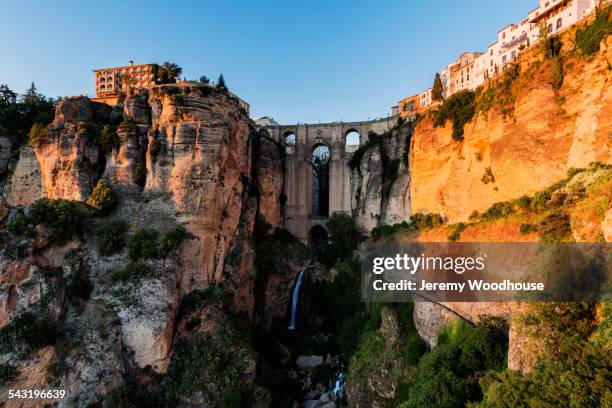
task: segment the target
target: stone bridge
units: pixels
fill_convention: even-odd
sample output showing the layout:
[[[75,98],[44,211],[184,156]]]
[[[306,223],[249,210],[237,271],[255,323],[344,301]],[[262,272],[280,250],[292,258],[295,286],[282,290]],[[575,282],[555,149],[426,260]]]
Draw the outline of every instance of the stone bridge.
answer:
[[[319,124],[305,124],[272,126],[266,128],[272,138],[286,146],[286,167],[284,185],[284,194],[286,198],[284,227],[304,243],[312,244],[314,237],[328,237],[324,228],[329,216],[335,212],[351,213],[351,173],[348,164],[352,153],[367,140],[368,132],[373,131],[380,134],[390,129],[396,123],[398,116],[360,122],[339,122]],[[322,194],[320,180],[315,174],[313,163],[313,155],[320,146],[327,147],[329,154],[329,165],[326,177],[326,190]]]

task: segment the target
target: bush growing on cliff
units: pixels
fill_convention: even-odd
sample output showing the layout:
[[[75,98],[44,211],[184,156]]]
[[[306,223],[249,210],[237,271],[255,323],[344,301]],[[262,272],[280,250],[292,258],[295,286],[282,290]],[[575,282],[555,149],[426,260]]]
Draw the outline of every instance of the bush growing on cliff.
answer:
[[[457,241],[460,239],[461,234],[468,226],[467,224],[463,223],[458,223],[453,225],[452,225],[450,229],[450,233],[448,237],[448,240],[452,242]]]
[[[31,237],[35,236],[35,232],[29,224],[29,218],[26,216],[23,208],[18,208],[16,213],[10,221],[7,227],[10,232],[16,235]]]
[[[117,127],[114,125],[108,124],[104,125],[98,135],[98,142],[103,152],[108,153],[115,147],[119,144],[119,138],[117,134]]]
[[[359,242],[360,236],[355,224],[354,220],[350,215],[343,213],[333,213],[326,224],[329,235],[329,245],[321,256],[321,260],[330,267],[339,259],[350,259]]]
[[[481,400],[481,390],[477,383],[469,378],[477,378],[480,372],[487,370],[500,370],[505,367],[507,358],[508,336],[508,326],[502,319],[497,318],[483,317],[480,323],[475,325],[459,320],[443,329],[438,337],[438,345],[424,355],[419,362],[413,375],[404,392],[405,399],[400,406],[404,408],[426,408],[465,406],[466,402]]]
[[[180,225],[164,233],[159,246],[159,255],[162,257],[166,257],[173,250],[179,247],[182,241],[188,236],[188,232],[184,226]]]
[[[42,144],[46,140],[47,134],[47,127],[41,124],[36,123],[32,125],[32,126],[28,134],[28,143],[32,146],[38,146]]]
[[[88,219],[89,214],[80,202],[65,200],[62,199],[54,200],[43,198],[34,202],[30,208],[28,215],[33,225],[43,224],[51,230],[51,239],[61,244],[66,242],[76,235],[82,233],[84,222]]]
[[[31,313],[26,312],[13,319],[5,326],[0,331],[0,354],[12,352],[21,351],[26,353],[35,351],[41,348],[55,343],[58,334],[56,323],[48,318],[40,318]]]
[[[128,256],[132,261],[136,261],[140,259],[148,259],[157,257],[159,253],[158,240],[158,232],[149,228],[143,228],[138,230],[135,234],[129,237],[127,245],[128,249]]]
[[[476,111],[475,104],[475,92],[468,90],[462,90],[452,95],[452,96],[445,100],[441,107],[436,111],[434,126],[443,126],[445,122],[450,120],[452,122],[453,128],[452,136],[455,141],[459,141],[463,139],[464,129],[464,125],[470,121],[474,116]]]
[[[113,189],[109,183],[102,177],[97,183],[93,190],[91,194],[88,198],[86,202],[88,205],[98,210],[102,214],[107,214],[111,212],[115,207],[117,202],[115,194]]]
[[[612,371],[610,367],[609,353],[612,348],[612,337],[609,332],[611,317],[608,302],[602,302],[598,307],[588,303],[563,303],[544,302],[534,304],[534,310],[522,318],[521,322],[525,327],[526,335],[542,340],[544,351],[539,354],[540,363],[527,373],[509,370],[505,370],[500,373],[488,373],[480,382],[484,392],[483,401],[477,407],[556,406],[604,407],[610,399],[610,389],[612,389]]]
[[[127,224],[121,220],[117,219],[112,219],[103,223],[99,229],[98,234],[98,247],[100,252],[104,255],[111,255],[120,251],[125,247],[126,241]]]
[[[564,242],[572,239],[571,232],[571,220],[569,216],[563,212],[559,212],[555,211],[550,214],[540,221],[537,227],[537,230],[540,236],[541,241],[546,242]]]
[[[18,374],[18,372],[17,368],[10,364],[6,363],[0,363],[0,386],[4,386],[11,382]]]
[[[612,8],[611,4],[596,11],[596,16],[593,22],[582,28],[576,31],[575,42],[575,49],[581,56],[589,56],[593,55],[599,51],[602,40],[612,33],[612,22],[610,19],[610,15]]]

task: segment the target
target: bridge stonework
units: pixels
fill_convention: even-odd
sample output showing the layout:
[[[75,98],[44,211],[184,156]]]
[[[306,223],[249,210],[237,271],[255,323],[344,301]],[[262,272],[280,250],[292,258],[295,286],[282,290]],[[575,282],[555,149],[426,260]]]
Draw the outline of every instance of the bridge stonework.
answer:
[[[272,138],[280,143],[285,144],[286,137],[291,134],[295,134],[295,146],[286,146],[286,157],[284,187],[284,193],[286,197],[285,207],[284,228],[304,243],[309,243],[309,234],[312,228],[317,225],[325,227],[328,218],[312,214],[313,204],[313,170],[311,165],[312,155],[315,148],[322,145],[327,146],[329,150],[329,215],[338,212],[351,214],[351,172],[348,164],[353,150],[346,149],[346,138],[348,134],[354,131],[359,134],[359,145],[364,144],[367,140],[368,132],[373,131],[380,134],[390,129],[397,122],[398,116],[360,122],[341,122],[318,124],[279,125],[266,128]]]

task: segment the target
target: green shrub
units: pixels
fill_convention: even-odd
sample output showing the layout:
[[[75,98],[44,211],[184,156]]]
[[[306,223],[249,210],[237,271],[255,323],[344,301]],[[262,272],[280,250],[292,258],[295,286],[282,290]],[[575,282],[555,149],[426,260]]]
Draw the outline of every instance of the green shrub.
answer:
[[[481,176],[481,181],[485,184],[491,183],[495,183],[495,178],[491,169],[491,167],[487,167],[482,177]]]
[[[454,140],[459,141],[463,139],[464,129],[464,125],[470,121],[474,117],[476,110],[476,106],[475,102],[476,96],[475,92],[468,90],[463,90],[454,94],[443,102],[442,106],[437,110],[434,123],[435,126],[443,126],[447,120],[452,121],[453,127],[453,131],[452,136]]]
[[[514,205],[510,202],[496,202],[491,207],[481,214],[481,220],[486,221],[490,221],[505,217],[515,212]]]
[[[479,386],[468,379],[485,370],[499,370],[506,366],[508,341],[508,329],[506,324],[502,319],[484,317],[479,324],[475,325],[459,320],[443,329],[440,333],[437,346],[423,356],[419,362],[406,390],[407,399],[399,406],[405,408],[428,407],[454,407],[465,406],[467,401],[479,401],[481,394]]]
[[[551,85],[556,89],[560,89],[563,84],[564,76],[564,61],[561,56],[557,56],[552,59],[552,80]]]
[[[109,183],[103,178],[98,180],[98,181],[90,196],[88,198],[86,202],[88,205],[98,210],[103,214],[107,214],[111,212],[115,207],[117,202],[115,194],[113,189]]]
[[[527,223],[522,223],[520,226],[520,233],[523,235],[538,231],[536,225]]]
[[[98,136],[98,142],[103,152],[109,153],[114,148],[119,145],[119,138],[117,134],[117,127],[114,125],[108,124],[103,126]]]
[[[416,213],[411,216],[411,222],[417,230],[429,229],[437,227],[444,224],[445,221],[441,215],[436,213],[430,213],[426,214],[420,213]]]
[[[165,405],[156,394],[151,392],[149,387],[137,383],[137,381],[133,378],[129,378],[125,383],[110,390],[105,396],[103,406],[105,408],[163,408]]]
[[[116,271],[111,274],[111,281],[116,282],[134,282],[145,277],[149,276],[150,272],[149,268],[143,261],[139,260],[140,261],[131,262],[124,268]]]
[[[585,56],[589,56],[593,55],[599,51],[600,44],[604,38],[612,33],[612,22],[610,19],[610,13],[612,6],[609,5],[597,10],[595,20],[588,25],[576,31],[575,44],[575,49],[579,55]]]
[[[330,267],[339,259],[348,259],[352,257],[352,253],[356,249],[360,239],[360,235],[357,229],[353,218],[349,214],[335,212],[331,216],[326,225],[329,236],[329,245],[320,256],[321,261]]]
[[[468,227],[468,225],[464,223],[459,223],[452,225],[450,228],[450,233],[448,237],[449,242],[450,241],[458,241],[460,237],[462,232]]]
[[[35,351],[41,348],[55,343],[58,333],[56,323],[48,318],[39,318],[31,313],[27,312],[13,319],[0,330],[0,354],[22,350],[26,352]]]
[[[159,255],[162,257],[166,257],[173,250],[179,247],[182,241],[187,237],[188,233],[184,226],[180,225],[164,233],[159,246]]]
[[[104,255],[109,255],[122,251],[126,244],[126,240],[127,224],[121,220],[117,219],[112,219],[103,223],[99,229],[98,234],[98,250]]]
[[[156,258],[159,254],[158,239],[158,234],[154,229],[144,228],[139,230],[133,235],[129,237],[127,245],[128,249],[128,257],[133,261],[140,259]]]
[[[18,208],[16,213],[13,218],[9,222],[7,227],[10,232],[16,235],[31,237],[35,236],[35,232],[29,224],[29,218],[26,216],[23,208]]]
[[[516,200],[516,204],[518,208],[525,212],[531,210],[532,204],[532,198],[526,195],[523,195]]]
[[[187,316],[194,311],[200,309],[205,304],[209,302],[216,303],[222,299],[223,295],[223,290],[217,285],[213,284],[207,288],[193,291],[187,294],[182,298],[177,316],[181,318]]]
[[[146,167],[143,163],[139,163],[134,167],[134,172],[132,177],[132,181],[137,185],[142,188],[144,188],[146,181],[147,171]]]
[[[11,382],[18,374],[18,371],[16,367],[7,363],[0,363],[0,386],[4,386]]]
[[[47,136],[47,127],[38,123],[32,124],[32,126],[28,134],[28,143],[33,146],[39,146],[46,140]]]
[[[544,218],[540,221],[537,227],[537,230],[540,236],[541,242],[563,242],[571,239],[571,220],[568,214],[555,211]]]
[[[480,213],[476,210],[475,210],[468,216],[469,221],[474,222],[478,221],[480,217]]]
[[[552,302],[534,303],[535,311],[522,318],[526,335],[536,337],[542,341],[544,348],[539,354],[539,364],[526,374],[519,371],[505,370],[500,373],[490,372],[480,380],[484,393],[483,401],[477,407],[551,406],[604,407],[610,399],[610,390],[612,386],[609,353],[612,338],[609,333],[610,321],[610,313],[602,313],[597,319],[594,304],[575,302],[558,303]],[[608,302],[603,302],[604,307]]]
[[[51,239],[61,244],[66,242],[76,235],[82,232],[84,224],[88,218],[88,214],[80,202],[64,200],[63,199],[53,200],[42,198],[34,202],[30,208],[28,215],[33,225],[43,224],[49,228],[51,232]]]

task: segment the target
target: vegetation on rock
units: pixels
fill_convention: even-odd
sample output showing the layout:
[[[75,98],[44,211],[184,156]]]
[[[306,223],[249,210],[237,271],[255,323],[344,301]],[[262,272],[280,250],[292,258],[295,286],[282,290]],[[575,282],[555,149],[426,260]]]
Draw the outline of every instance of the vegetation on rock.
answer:
[[[115,207],[117,202],[115,194],[113,189],[111,185],[102,177],[97,183],[93,190],[91,194],[88,198],[86,202],[88,205],[98,210],[102,214],[107,214],[111,212]]]
[[[463,139],[464,129],[464,125],[470,121],[474,116],[476,112],[476,93],[469,90],[463,90],[454,94],[443,102],[443,103],[435,112],[435,117],[434,126],[443,126],[447,121],[451,121],[453,130],[452,135],[453,140],[460,141]]]

